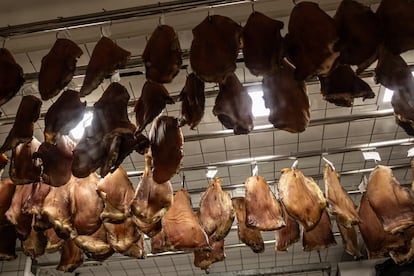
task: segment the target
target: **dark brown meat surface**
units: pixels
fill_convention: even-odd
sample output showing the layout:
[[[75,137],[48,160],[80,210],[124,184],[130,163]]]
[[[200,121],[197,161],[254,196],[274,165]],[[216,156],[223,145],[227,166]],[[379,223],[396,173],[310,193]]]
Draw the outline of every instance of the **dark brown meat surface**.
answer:
[[[181,102],[181,112],[180,125],[186,124],[190,126],[191,129],[193,129],[199,124],[202,119],[204,115],[205,105],[205,93],[204,95],[205,86],[204,82],[197,77],[194,73],[191,73],[187,76],[185,85],[181,91],[179,98]]]
[[[22,86],[25,80],[24,79],[23,70],[21,66],[17,64],[12,55],[10,51],[5,48],[0,48],[0,106],[4,104],[8,101],[15,96]]]

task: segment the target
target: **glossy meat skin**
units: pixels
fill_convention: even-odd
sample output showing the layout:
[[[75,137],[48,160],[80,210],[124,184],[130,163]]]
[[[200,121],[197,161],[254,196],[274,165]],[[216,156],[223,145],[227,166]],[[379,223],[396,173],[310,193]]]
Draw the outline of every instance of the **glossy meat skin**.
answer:
[[[116,70],[124,67],[130,57],[131,53],[128,51],[120,47],[113,41],[109,37],[102,36],[95,46],[92,53],[90,60],[87,66],[84,80],[82,86],[80,90],[80,96],[83,97],[89,94],[95,90],[102,82],[106,76],[112,73]]]
[[[246,90],[242,85],[237,77],[234,73],[230,73],[225,82],[219,84],[219,92],[215,100],[215,104],[213,108],[213,113],[223,125],[226,129],[233,129],[234,134],[248,134],[253,128],[252,101]]]
[[[309,124],[310,118],[310,101],[308,97],[306,86],[304,81],[298,81],[294,79],[294,68],[285,61],[281,66],[263,77],[262,83],[263,93],[263,98],[265,102],[265,106],[270,109],[270,113],[268,117],[269,122],[273,124],[274,127],[293,133],[303,132]]]
[[[97,229],[97,230],[90,234],[84,235],[78,235],[74,240],[75,244],[81,249],[82,249],[87,256],[98,261],[102,261],[106,259],[114,253],[114,251],[109,244],[107,240],[107,232],[103,224]]]
[[[317,225],[326,206],[326,201],[322,192],[312,178],[305,177],[299,169],[294,169],[286,168],[281,170],[281,174],[277,186],[280,198],[289,214],[294,218],[308,231]]]
[[[190,61],[191,67],[198,77],[206,82],[215,82],[222,83],[230,73],[234,72],[236,68],[236,60],[240,46],[240,40],[242,31],[242,27],[234,21],[228,17],[219,15],[209,15],[199,24],[192,29],[193,39],[190,50]]]
[[[306,251],[319,250],[327,248],[336,245],[336,242],[332,231],[332,227],[328,213],[326,209],[322,213],[321,218],[314,228],[308,231],[303,230],[302,243],[303,241],[303,250]]]
[[[361,222],[352,199],[350,198],[348,194],[341,185],[339,181],[339,176],[337,172],[328,164],[325,165],[324,174],[325,194],[328,204],[328,209],[330,213],[336,218],[337,222],[347,228],[351,228],[352,226],[357,224]]]
[[[127,252],[129,248],[130,248],[141,238],[141,234],[131,218],[128,218],[121,223],[114,223],[104,222],[103,224],[107,233],[107,241],[110,246],[117,252],[122,254]]]
[[[4,104],[8,101],[15,96],[22,86],[25,80],[24,79],[23,70],[21,66],[17,64],[12,55],[10,51],[5,48],[0,48],[0,106]]]
[[[260,12],[254,11],[249,16],[242,32],[243,42],[243,55],[245,64],[251,73],[257,76],[266,74],[272,71],[274,67],[280,64],[282,57],[283,39],[281,35],[281,29],[285,26],[283,22],[271,18]]]
[[[138,259],[145,259],[147,256],[144,245],[144,236],[141,232],[140,237],[136,242],[132,244],[132,246],[128,248],[125,252],[121,253],[125,256],[126,256]]]
[[[142,58],[146,69],[146,78],[155,82],[162,83],[168,83],[172,81],[174,77],[178,74],[182,64],[181,49],[178,37],[173,27],[166,25],[158,25],[151,35],[142,54]]]
[[[204,251],[199,251],[195,250],[193,253],[194,257],[194,265],[205,271],[208,275],[211,264],[224,260],[226,256],[224,250],[224,239],[223,239],[219,241],[213,241],[209,240],[212,248],[212,252]]]
[[[164,86],[160,84],[147,80],[144,84],[140,97],[135,103],[134,109],[136,121],[137,128],[137,132],[140,133],[144,130],[146,126],[152,122],[162,111],[165,108],[166,104],[173,104],[174,100],[170,97],[168,92]]]
[[[372,208],[382,223],[385,231],[393,234],[400,232],[414,224],[414,198],[408,189],[401,186],[397,179],[393,176],[392,171],[388,166],[377,165],[375,169],[371,172],[367,188],[367,197]]]
[[[353,225],[349,228],[347,228],[340,223],[336,220],[338,228],[339,231],[342,238],[343,243],[345,252],[346,252],[350,255],[355,257],[358,258],[362,256],[359,246],[358,242],[358,238],[355,225]]]
[[[283,216],[280,204],[271,190],[264,178],[259,176],[253,176],[246,179],[245,184],[245,190],[246,226],[252,228],[263,231],[269,231],[279,229],[286,225]]]
[[[231,200],[231,195],[227,192],[223,191],[221,187],[222,180],[218,178],[215,178],[209,182],[207,190],[201,195],[199,212],[198,216],[201,225],[212,242],[216,242],[224,239],[231,229],[232,224],[234,220],[234,209]]]
[[[169,181],[178,171],[181,165],[183,157],[183,148],[184,138],[180,127],[179,126],[177,118],[169,116],[160,116],[154,121],[149,134],[149,138],[151,145],[151,153],[153,168],[153,180],[157,183],[163,183]]]
[[[47,100],[52,98],[59,94],[62,89],[72,80],[76,67],[77,60],[83,53],[82,49],[74,42],[68,39],[62,38],[58,38],[46,56],[43,57],[42,60],[38,79],[39,90],[42,100]]]
[[[241,241],[251,248],[252,251],[256,253],[260,253],[264,252],[265,248],[263,239],[259,230],[255,229],[248,228],[246,225],[246,216],[245,197],[233,197],[232,202],[236,215],[238,227],[238,236]]]
[[[18,185],[21,184],[26,184],[36,182],[40,180],[41,169],[40,165],[32,156],[38,149],[41,143],[34,137],[31,141],[17,145],[16,147],[12,149],[12,155],[11,162],[9,170],[9,174],[13,182]]]
[[[300,230],[299,225],[294,218],[292,218],[286,210],[282,203],[282,207],[283,215],[286,225],[283,227],[279,229],[275,230],[275,251],[287,251],[289,246],[290,246],[300,240]]]
[[[334,20],[326,13],[316,3],[306,1],[296,4],[291,13],[289,18],[288,29],[288,33],[285,37],[287,55],[289,59],[296,67],[295,74],[295,79],[301,81],[306,79],[314,75],[326,75],[331,69],[335,61],[340,54],[334,50],[334,45],[338,38]]]
[[[46,249],[46,253],[53,253],[61,249],[63,245],[65,242],[66,241],[58,237],[54,229],[52,228],[50,228],[45,230],[44,231],[43,233],[45,234],[47,241]]]
[[[72,272],[81,265],[82,265],[83,261],[83,254],[82,250],[78,247],[76,245],[74,241],[70,239],[67,239],[63,245],[61,252],[61,255],[59,263],[56,269],[60,271],[67,272]]]
[[[181,91],[179,97],[180,102],[181,100],[181,112],[180,125],[186,124],[189,125],[190,129],[194,129],[199,124],[202,119],[204,115],[205,105],[205,93],[204,95],[205,86],[204,82],[197,77],[194,73],[191,73],[187,76],[185,85]]]

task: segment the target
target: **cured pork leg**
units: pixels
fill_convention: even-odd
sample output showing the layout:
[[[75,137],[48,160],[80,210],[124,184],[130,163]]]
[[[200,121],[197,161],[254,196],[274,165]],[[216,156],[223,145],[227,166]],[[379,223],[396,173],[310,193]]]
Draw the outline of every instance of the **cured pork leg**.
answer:
[[[219,88],[219,92],[215,100],[215,104],[213,108],[213,114],[218,117],[219,120],[226,129],[233,129],[234,134],[248,134],[253,128],[252,100],[245,89],[242,85],[237,77],[234,73],[230,73],[226,79],[225,83],[220,83]]]
[[[45,248],[46,253],[53,253],[61,249],[63,245],[65,242],[66,241],[62,239],[58,237],[58,236],[53,228],[50,228],[46,230],[43,230],[47,240],[46,250]]]
[[[199,124],[202,119],[204,115],[205,103],[205,97],[204,93],[205,87],[204,82],[197,77],[193,72],[187,76],[185,85],[181,91],[179,98],[181,102],[181,112],[180,125],[186,124],[190,126],[191,129],[193,129]]]
[[[319,220],[326,206],[326,201],[318,185],[314,182],[312,178],[305,177],[299,169],[292,169],[287,168],[282,169],[278,184],[277,185],[278,190],[281,200],[289,214],[295,219],[308,231],[315,227]]]
[[[283,216],[280,204],[273,193],[270,189],[265,179],[259,176],[253,176],[246,179],[245,184],[245,197],[246,219],[245,223],[247,227],[263,231],[269,231],[279,229],[286,225]]]
[[[250,14],[250,15],[243,29],[242,35],[243,39],[243,51],[244,63],[251,73],[257,76],[266,74],[272,71],[274,67],[280,64],[282,57],[282,45],[283,39],[281,35],[281,29],[285,26],[283,22],[271,18],[259,12],[255,11]]]
[[[86,235],[78,235],[74,240],[75,244],[81,249],[82,249],[87,256],[98,261],[102,261],[106,259],[112,255],[114,251],[108,243],[107,240],[107,231],[102,224],[96,231],[90,234]]]
[[[8,221],[5,215],[7,211],[10,207],[12,203],[13,198],[16,188],[16,186],[9,177],[0,182],[0,225],[7,224],[8,224]]]
[[[352,225],[349,229],[344,226],[336,219],[337,224],[343,243],[345,251],[346,252],[350,255],[356,257],[354,258],[358,258],[362,256],[358,243],[358,238],[356,230],[355,225]]]
[[[48,54],[42,58],[41,67],[40,66],[38,86],[39,84],[39,90],[42,100],[47,100],[52,98],[55,96],[72,80],[76,67],[77,60],[83,53],[82,49],[75,43],[69,39],[59,38],[55,42]]]
[[[146,78],[155,82],[162,83],[168,83],[172,81],[174,77],[178,74],[182,64],[181,49],[178,37],[175,31],[171,26],[165,25],[159,25],[153,32],[147,43],[142,56],[146,70]]]
[[[224,260],[226,256],[224,250],[224,239],[223,239],[219,241],[213,241],[209,240],[212,248],[212,252],[204,251],[197,251],[197,250],[193,252],[194,256],[194,265],[199,268],[206,271],[207,275],[209,272],[210,265],[216,262],[222,261]]]
[[[24,143],[20,144],[12,149],[12,156],[10,165],[9,172],[10,177],[15,184],[26,184],[36,182],[40,180],[41,169],[40,165],[32,156],[38,149],[41,143],[34,137],[31,141]]]
[[[123,255],[134,258],[139,259],[145,259],[147,255],[144,245],[144,235],[142,234],[140,234],[140,238],[133,244],[132,245],[129,249],[122,253]]]
[[[141,234],[131,218],[127,218],[124,222],[115,224],[116,223],[111,223],[105,222],[103,223],[106,231],[107,231],[107,241],[110,246],[117,252],[123,254],[127,252],[130,247],[134,244],[141,238]]]
[[[390,168],[382,165],[377,165],[370,175],[367,187],[367,198],[373,210],[380,220],[385,231],[394,234],[402,231],[414,224],[414,200],[413,196],[408,189],[402,187],[395,177],[394,177]]]
[[[83,264],[83,254],[82,250],[78,247],[76,245],[74,241],[70,239],[66,239],[61,251],[61,255],[59,263],[56,269],[60,271],[67,272],[72,272],[77,268]]]
[[[402,239],[404,240],[404,246],[402,246],[396,249],[391,250],[389,253],[390,256],[396,264],[401,265],[403,265],[411,263],[414,259],[414,227],[409,227],[411,228],[406,229],[403,234],[401,238]]]
[[[32,228],[30,233],[28,237],[22,242],[22,246],[24,254],[34,259],[43,255],[44,255],[47,244],[47,239],[43,232],[44,231],[36,231],[36,230]]]
[[[23,70],[21,66],[17,64],[12,55],[10,51],[5,48],[0,48],[0,106],[4,104],[8,101],[15,96],[22,86],[25,80],[24,79]]]
[[[306,251],[319,250],[327,248],[336,245],[336,242],[332,230],[330,219],[327,211],[325,208],[322,213],[321,218],[314,228],[308,231],[303,230],[303,235],[302,239],[303,245],[303,250]]]
[[[255,229],[248,228],[246,225],[246,216],[245,197],[232,197],[232,203],[235,210],[238,226],[238,236],[241,241],[250,247],[252,251],[256,253],[260,253],[264,252],[265,246],[264,248],[264,243],[263,239],[259,230]]]
[[[27,239],[31,231],[32,227],[32,218],[33,216],[23,211],[23,207],[26,201],[28,201],[32,191],[33,184],[28,184],[26,185],[21,185],[17,187],[13,196],[12,201],[10,207],[5,214],[8,221],[14,225],[19,239],[23,240]]]
[[[288,247],[300,240],[300,229],[299,225],[294,218],[290,216],[285,207],[282,205],[283,216],[286,224],[285,226],[279,229],[275,230],[275,251],[287,251]]]
[[[97,88],[102,82],[106,76],[110,74],[116,70],[124,67],[130,57],[131,53],[128,51],[120,47],[113,41],[109,38],[102,36],[95,46],[92,53],[90,60],[87,66],[84,80],[82,86],[80,90],[80,96],[83,97],[89,94]]]
[[[138,218],[134,215],[132,218],[134,222],[137,226],[140,231],[141,232],[146,235],[152,238],[153,237],[159,233],[162,229],[161,220],[156,221],[158,222],[152,223],[148,223],[144,222]]]

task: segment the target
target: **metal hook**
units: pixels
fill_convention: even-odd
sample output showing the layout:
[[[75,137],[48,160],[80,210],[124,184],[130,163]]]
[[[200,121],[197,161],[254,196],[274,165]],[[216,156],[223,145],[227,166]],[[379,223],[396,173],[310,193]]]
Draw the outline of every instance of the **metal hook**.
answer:
[[[185,189],[185,182],[186,184],[185,180],[185,176],[183,172],[182,177],[182,181],[181,185],[182,183],[182,188]]]
[[[7,37],[5,38],[4,39],[2,44],[2,48],[5,48],[5,42],[6,44]]]
[[[291,168],[292,170],[296,169],[299,161],[296,159],[292,165]]]
[[[292,0],[293,4],[296,6],[297,5],[296,0]]]
[[[331,170],[335,170],[335,168],[332,162],[327,159],[326,158],[322,156],[322,159],[333,169]]]
[[[255,13],[255,6],[254,8],[255,2],[257,0],[252,0],[251,7],[253,13]]]

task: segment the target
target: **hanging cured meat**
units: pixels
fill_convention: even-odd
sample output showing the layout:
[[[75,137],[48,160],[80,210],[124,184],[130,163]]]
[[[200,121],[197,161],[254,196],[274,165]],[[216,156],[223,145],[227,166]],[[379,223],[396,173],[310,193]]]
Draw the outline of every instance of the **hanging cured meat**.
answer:
[[[81,265],[82,265],[83,261],[83,254],[82,250],[78,247],[76,246],[75,242],[71,239],[66,239],[61,250],[61,254],[59,263],[56,269],[60,271],[68,272],[72,272]]]
[[[359,229],[362,237],[364,241],[368,256],[369,260],[370,259],[378,258],[387,256],[389,251],[400,247],[404,245],[404,240],[397,235],[390,234],[385,231],[381,222],[378,218],[371,206],[368,200],[366,193],[364,193],[361,198],[358,212],[360,217],[362,221],[359,225]]]
[[[147,255],[144,245],[144,235],[141,233],[140,232],[139,238],[136,242],[132,244],[132,246],[128,248],[125,252],[121,253],[125,256],[126,256],[138,259],[145,259]]]
[[[376,60],[377,56],[376,50],[382,39],[382,30],[379,26],[379,21],[376,14],[367,6],[359,2],[352,0],[343,0],[339,6],[334,17],[334,18],[339,39],[335,46],[340,52],[339,61],[343,64],[358,65],[357,73],[359,74],[363,71]]]
[[[92,53],[90,60],[87,66],[84,80],[82,86],[80,90],[80,96],[83,97],[89,94],[97,88],[102,82],[106,76],[112,73],[116,70],[124,67],[130,57],[131,53],[128,51],[120,47],[113,41],[109,38],[102,36],[95,46]]]
[[[289,59],[296,67],[295,74],[295,79],[300,80],[304,80],[314,75],[327,75],[333,66],[335,61],[340,54],[334,50],[334,45],[338,38],[334,20],[319,7],[317,3],[305,1],[295,5],[290,15],[288,26],[288,33],[285,37],[287,55]]]
[[[142,89],[141,97],[136,101],[134,109],[135,114],[136,118],[137,132],[140,133],[144,130],[146,126],[150,123],[160,114],[167,104],[173,104],[174,100],[170,97],[168,92],[165,87],[161,84],[149,81],[146,81]]]
[[[209,15],[198,25],[192,30],[193,36],[190,52],[190,63],[193,70],[204,82],[223,82],[229,74],[235,71],[236,67],[236,61],[240,46],[240,41],[242,30],[241,26],[228,17],[217,15]]]
[[[7,224],[9,224],[5,215],[6,211],[10,208],[14,194],[16,189],[16,185],[12,182],[10,178],[6,178],[0,182],[0,225]]]
[[[43,182],[41,181],[30,184],[31,188],[30,194],[28,195],[27,200],[22,203],[22,207],[21,208],[23,213],[26,213],[31,215],[35,215],[35,219],[33,222],[33,227],[37,230],[36,219],[41,219],[41,211],[43,207],[44,201],[46,197],[50,191],[51,187]]]
[[[347,228],[351,228],[352,226],[361,222],[352,200],[344,189],[341,185],[339,181],[339,176],[332,166],[326,163],[324,173],[325,195],[328,202],[328,209],[331,214],[335,217],[339,224],[340,224]]]
[[[10,167],[9,172],[10,177],[15,184],[26,184],[36,182],[40,180],[41,168],[37,161],[32,158],[33,154],[37,151],[41,143],[34,137],[31,141],[24,143],[20,144],[12,149],[12,155]]]
[[[173,198],[173,189],[169,179],[166,182],[158,183],[153,180],[151,169],[151,158],[146,154],[145,160],[146,164],[143,176],[138,185],[133,199],[131,202],[131,211],[138,219],[145,223],[154,224],[160,220],[171,206]]]
[[[294,218],[290,216],[285,207],[282,205],[283,216],[285,221],[285,226],[279,229],[275,230],[275,251],[287,251],[288,247],[300,240],[300,229],[299,225]]]
[[[22,86],[25,80],[24,79],[23,70],[21,66],[17,64],[9,50],[5,48],[0,48],[0,106],[8,102],[11,98],[15,96]]]
[[[362,256],[358,243],[358,238],[356,230],[355,225],[353,225],[349,228],[344,227],[336,218],[338,229],[342,238],[343,243],[345,252],[346,252],[350,255],[355,257],[358,258]]]
[[[114,251],[108,243],[107,240],[107,232],[102,224],[96,231],[90,234],[86,235],[78,235],[74,240],[75,244],[81,249],[83,250],[86,255],[98,261],[102,261],[106,259],[112,255]]]
[[[43,232],[47,238],[46,253],[53,253],[61,249],[63,245],[65,242],[66,241],[58,237],[54,229],[53,228],[49,228]]]
[[[61,38],[56,40],[53,46],[47,55],[42,58],[41,67],[40,67],[38,84],[40,93],[42,100],[48,100],[59,94],[60,91],[72,80],[76,67],[77,60],[83,53],[82,49],[74,42],[68,39]]]
[[[265,247],[264,246],[264,242],[260,231],[256,229],[251,229],[246,226],[246,216],[245,197],[232,197],[232,203],[236,213],[237,222],[238,226],[238,236],[241,241],[251,248],[252,251],[256,253],[260,253],[264,252]]]
[[[368,98],[374,98],[375,94],[367,83],[358,77],[354,72],[349,65],[339,65],[326,77],[318,76],[321,84],[321,93],[324,99],[325,100],[338,106],[348,107],[352,106],[355,98],[362,97],[364,100]]]
[[[201,195],[199,214],[198,214],[200,223],[206,233],[213,242],[223,240],[230,230],[234,220],[234,209],[232,205],[230,193],[224,192],[221,187],[222,180],[218,178],[215,178],[209,182],[207,190]]]
[[[282,66],[274,70],[270,73],[264,76],[262,81],[263,97],[266,107],[270,109],[270,113],[268,119],[273,125],[274,127],[294,133],[303,132],[309,124],[310,116],[310,101],[307,94],[306,86],[304,81],[298,81],[294,79],[294,68],[285,61]]]
[[[104,203],[104,209],[100,216],[101,220],[105,222],[109,222],[114,223],[122,222],[129,216],[130,212],[130,203],[134,196],[135,191],[133,186],[128,177],[126,171],[122,167],[118,167],[114,172],[108,174],[101,180],[99,182],[97,186],[97,191],[99,195],[102,199]]]
[[[402,187],[395,177],[393,175],[392,170],[388,167],[380,165],[377,165],[375,169],[371,172],[367,188],[367,197],[372,208],[382,223],[385,231],[392,234],[403,231],[406,228],[414,224],[414,200],[413,196],[408,189]]]
[[[157,183],[163,183],[170,180],[178,171],[181,165],[183,156],[183,145],[184,139],[177,118],[169,116],[160,116],[154,121],[149,134],[149,138],[151,145],[151,153],[153,168],[153,180]]]
[[[327,211],[325,208],[322,213],[321,218],[314,228],[308,231],[303,230],[303,235],[302,239],[303,245],[303,250],[306,251],[319,250],[327,248],[336,245],[336,242],[332,230],[330,219]]]
[[[132,218],[134,222],[137,226],[140,231],[144,234],[151,238],[158,234],[162,229],[161,220],[156,221],[158,222],[152,223],[146,223],[141,220],[134,215]]]
[[[391,250],[389,253],[390,256],[396,264],[401,265],[403,265],[411,263],[414,259],[414,228],[410,227],[404,231],[404,233],[401,238],[402,239],[404,240],[404,246]]]
[[[211,249],[209,244],[207,235],[200,225],[197,217],[193,211],[190,202],[190,194],[183,189],[180,189],[175,195],[171,207],[165,214],[162,219],[162,227],[167,243],[175,250],[186,250],[192,251],[196,249],[199,250],[206,250]]]
[[[130,97],[125,87],[116,82],[110,84],[101,97],[94,105],[94,115],[90,126],[86,128],[84,133],[81,139],[73,151],[74,157],[72,164],[72,172],[74,176],[82,178],[87,176],[99,168],[101,177],[105,177],[107,173],[112,172],[121,164],[125,157],[129,155],[134,149],[138,148],[142,141],[135,139],[134,133],[136,128],[129,120],[127,109],[128,102]]]
[[[5,214],[7,220],[11,222],[15,227],[19,239],[23,240],[27,239],[31,231],[32,227],[32,218],[33,216],[29,214],[24,211],[23,207],[26,201],[28,201],[32,191],[33,184],[23,185],[17,186],[14,194],[12,200],[10,207]]]
[[[180,125],[186,124],[190,126],[191,129],[193,129],[199,124],[202,119],[204,115],[205,103],[205,96],[204,92],[205,88],[204,82],[197,77],[193,72],[187,76],[185,85],[181,91],[178,99],[182,102],[181,107],[181,112]]]
[[[224,83],[220,83],[219,88],[219,92],[215,100],[215,104],[213,108],[213,114],[218,117],[219,120],[226,129],[233,129],[234,134],[248,134],[253,128],[252,100],[245,89],[242,85],[237,77],[234,73],[230,73]]]
[[[219,241],[213,241],[209,240],[212,248],[212,252],[206,251],[198,251],[196,250],[193,252],[194,256],[194,265],[205,271],[208,275],[211,264],[224,260],[226,256],[224,250],[224,239],[223,239]]]
[[[131,218],[128,218],[121,223],[111,223],[105,222],[103,223],[106,231],[107,231],[107,241],[110,246],[117,252],[122,254],[125,252],[134,244],[141,238],[141,234]]]
[[[162,230],[150,238],[150,242],[151,246],[151,252],[152,254],[156,254],[169,251],[173,251],[175,250],[173,246],[167,242],[164,231]]]
[[[278,229],[285,226],[285,222],[283,216],[280,204],[271,190],[264,178],[259,176],[253,176],[246,179],[245,184],[245,194],[246,221],[245,223],[247,227],[263,231],[269,231]]]
[[[153,32],[146,45],[142,57],[146,70],[146,78],[155,82],[162,83],[168,83],[172,81],[174,77],[178,74],[182,64],[181,49],[177,34],[171,26],[165,25],[159,25]]]
[[[281,174],[277,186],[280,198],[289,214],[294,218],[308,231],[315,227],[319,220],[326,206],[326,201],[321,190],[312,178],[304,176],[302,172],[298,169],[292,169],[286,168],[281,170]]]
[[[280,64],[282,57],[282,47],[283,39],[280,32],[284,25],[282,21],[275,20],[259,12],[255,11],[252,12],[247,20],[246,24],[243,28],[242,37],[243,35],[243,51],[244,63],[251,73],[257,76],[260,75],[264,75],[272,71],[275,66]]]
[[[411,16],[414,14],[414,3],[409,0],[382,0],[376,12],[377,15],[380,22],[380,29],[383,33],[385,46],[395,54],[399,54],[409,50],[414,49],[414,23]]]
[[[43,232],[44,231],[36,231],[33,227],[28,237],[22,243],[23,253],[27,256],[31,257],[33,259],[43,255],[45,251],[47,244],[47,239]]]
[[[45,125],[44,130],[45,142],[55,143],[55,136],[59,134],[62,135],[69,135],[69,133],[83,118],[86,106],[86,102],[81,103],[78,91],[72,90],[65,90],[59,97],[49,108],[45,116],[44,121]]]

